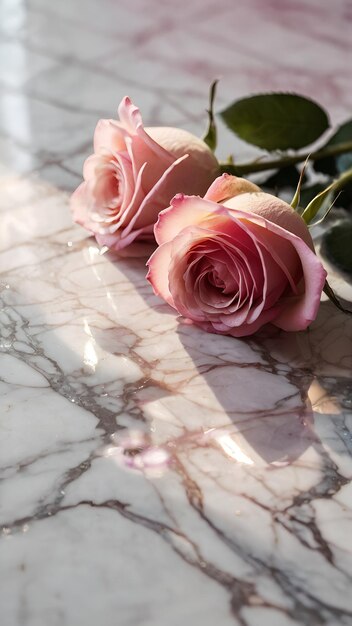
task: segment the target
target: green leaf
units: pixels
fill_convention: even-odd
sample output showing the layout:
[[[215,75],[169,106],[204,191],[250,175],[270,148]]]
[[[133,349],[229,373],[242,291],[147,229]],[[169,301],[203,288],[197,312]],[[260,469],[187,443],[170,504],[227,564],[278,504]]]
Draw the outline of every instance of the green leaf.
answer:
[[[333,226],[323,237],[321,251],[324,256],[341,271],[352,277],[352,220],[345,220]]]
[[[325,211],[319,219],[313,222],[311,222],[309,226],[312,227],[316,226],[322,223],[326,218],[327,217],[334,206],[335,201],[338,197],[338,195],[335,200],[328,206]]]
[[[316,196],[326,188],[326,184],[322,183],[316,183],[302,187],[300,197],[300,207],[306,207],[311,201]]]
[[[309,158],[308,156],[300,173],[299,179],[297,185],[293,198],[291,202],[291,207],[298,211],[299,209],[301,194],[301,190],[305,175],[305,171],[308,163]]]
[[[207,110],[208,116],[208,125],[207,130],[203,138],[203,140],[214,153],[217,145],[217,131],[214,117],[213,108],[218,80],[214,80],[210,87],[209,96],[209,109]]]
[[[346,153],[348,154],[338,157],[325,157],[321,159],[317,159],[314,163],[314,168],[316,171],[331,175],[335,175],[338,171],[341,172],[351,167],[351,159],[352,153]],[[322,149],[352,141],[352,120],[348,120],[348,121],[339,126],[336,131],[324,146]],[[347,155],[350,157],[349,162],[345,158]]]
[[[340,184],[340,180],[333,182],[314,197],[309,203],[302,213],[302,217],[308,226],[310,224],[319,211],[326,203],[331,202],[332,196],[332,192],[338,188]]]
[[[352,208],[352,183],[349,183],[344,186],[335,203],[336,207],[343,208],[347,211],[351,212]]]
[[[316,141],[329,127],[329,121],[326,112],[317,104],[311,100],[295,94],[281,93],[274,93],[270,94],[261,94],[239,100],[220,113],[221,117],[229,128],[243,140],[269,151],[292,149],[299,149]]]
[[[352,120],[348,120],[348,121],[341,125],[327,142],[324,147],[335,145],[348,142],[352,140]]]

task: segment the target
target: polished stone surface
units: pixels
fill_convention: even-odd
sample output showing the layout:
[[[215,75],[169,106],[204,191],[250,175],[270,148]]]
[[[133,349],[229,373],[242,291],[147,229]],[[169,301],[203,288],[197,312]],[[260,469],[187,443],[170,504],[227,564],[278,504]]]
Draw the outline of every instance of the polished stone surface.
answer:
[[[352,321],[324,301],[315,324],[306,332],[286,334],[269,327],[253,338],[239,340],[207,334],[179,320],[174,312],[154,296],[145,278],[145,258],[119,259],[101,251],[83,230],[71,223],[67,193],[80,182],[82,162],[91,149],[91,136],[98,117],[113,115],[122,96],[128,93],[141,108],[145,122],[181,126],[201,134],[209,82],[220,74],[219,107],[242,94],[284,88],[315,97],[329,108],[334,123],[350,115],[351,32],[352,10],[350,2],[251,0],[245,3],[208,0],[175,3],[152,0],[80,0],[49,3],[44,0],[3,0],[0,4],[1,57],[0,302],[0,623],[4,626],[179,626],[299,626],[352,625],[351,489],[352,461]],[[236,150],[246,158],[251,149],[222,135],[220,153]],[[330,274],[338,293],[351,303],[352,287]]]

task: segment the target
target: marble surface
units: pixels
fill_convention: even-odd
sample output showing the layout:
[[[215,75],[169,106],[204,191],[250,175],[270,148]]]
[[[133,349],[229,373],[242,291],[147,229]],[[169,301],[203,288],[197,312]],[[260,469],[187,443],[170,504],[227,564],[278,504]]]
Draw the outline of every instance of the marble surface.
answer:
[[[220,74],[219,107],[239,95],[271,89],[288,89],[316,97],[329,108],[334,123],[351,114],[351,2],[339,0],[216,2],[209,0],[173,3],[154,0],[65,0],[53,4],[42,0],[2,0],[0,4],[1,57],[0,302],[0,622],[2,626],[169,626],[315,626],[352,625],[351,489],[352,461],[352,321],[323,301],[317,320],[307,332],[288,334],[269,328],[247,341],[209,335],[183,322],[153,294],[145,279],[145,259],[118,259],[100,251],[94,241],[70,221],[67,193],[77,185],[97,118],[112,115],[121,97],[128,93],[141,108],[146,122],[181,126],[201,134],[209,82]],[[251,149],[221,135],[220,154],[233,149],[246,158]],[[352,288],[332,275],[338,293],[351,303]]]

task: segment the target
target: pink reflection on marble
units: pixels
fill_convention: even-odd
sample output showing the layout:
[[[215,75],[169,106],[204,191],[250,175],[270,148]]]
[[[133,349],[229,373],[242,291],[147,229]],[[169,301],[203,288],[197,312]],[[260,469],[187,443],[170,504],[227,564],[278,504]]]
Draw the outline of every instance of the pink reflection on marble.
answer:
[[[170,462],[170,454],[164,447],[152,445],[148,434],[140,430],[131,430],[127,429],[116,433],[111,437],[111,445],[105,447],[101,452],[102,456],[112,459],[116,463],[121,466],[133,470],[141,471],[149,474],[160,475],[166,470]]]

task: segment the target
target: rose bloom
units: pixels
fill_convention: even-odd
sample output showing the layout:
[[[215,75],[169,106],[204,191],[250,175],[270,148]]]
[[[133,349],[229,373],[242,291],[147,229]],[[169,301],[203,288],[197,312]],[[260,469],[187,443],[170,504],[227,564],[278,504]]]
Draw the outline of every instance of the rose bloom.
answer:
[[[115,250],[122,249],[136,239],[154,240],[153,228],[159,212],[169,206],[171,198],[178,192],[189,194],[204,194],[210,184],[218,174],[219,167],[216,158],[205,143],[188,132],[177,128],[160,127],[144,128],[139,110],[126,96],[119,105],[119,121],[103,119],[98,122],[94,136],[94,153],[85,162],[83,170],[84,181],[73,194],[71,200],[71,208],[74,220],[94,234],[98,243]]]
[[[204,197],[178,195],[172,200],[171,207],[161,212],[155,228],[155,236],[159,246],[148,261],[149,271],[147,276],[157,294],[163,298],[182,315],[208,331],[238,337],[250,335],[269,322],[282,329],[292,331],[304,330],[316,317],[326,276],[326,272],[315,254],[312,240],[304,220],[284,201],[264,192],[250,182],[225,174],[213,183]]]

